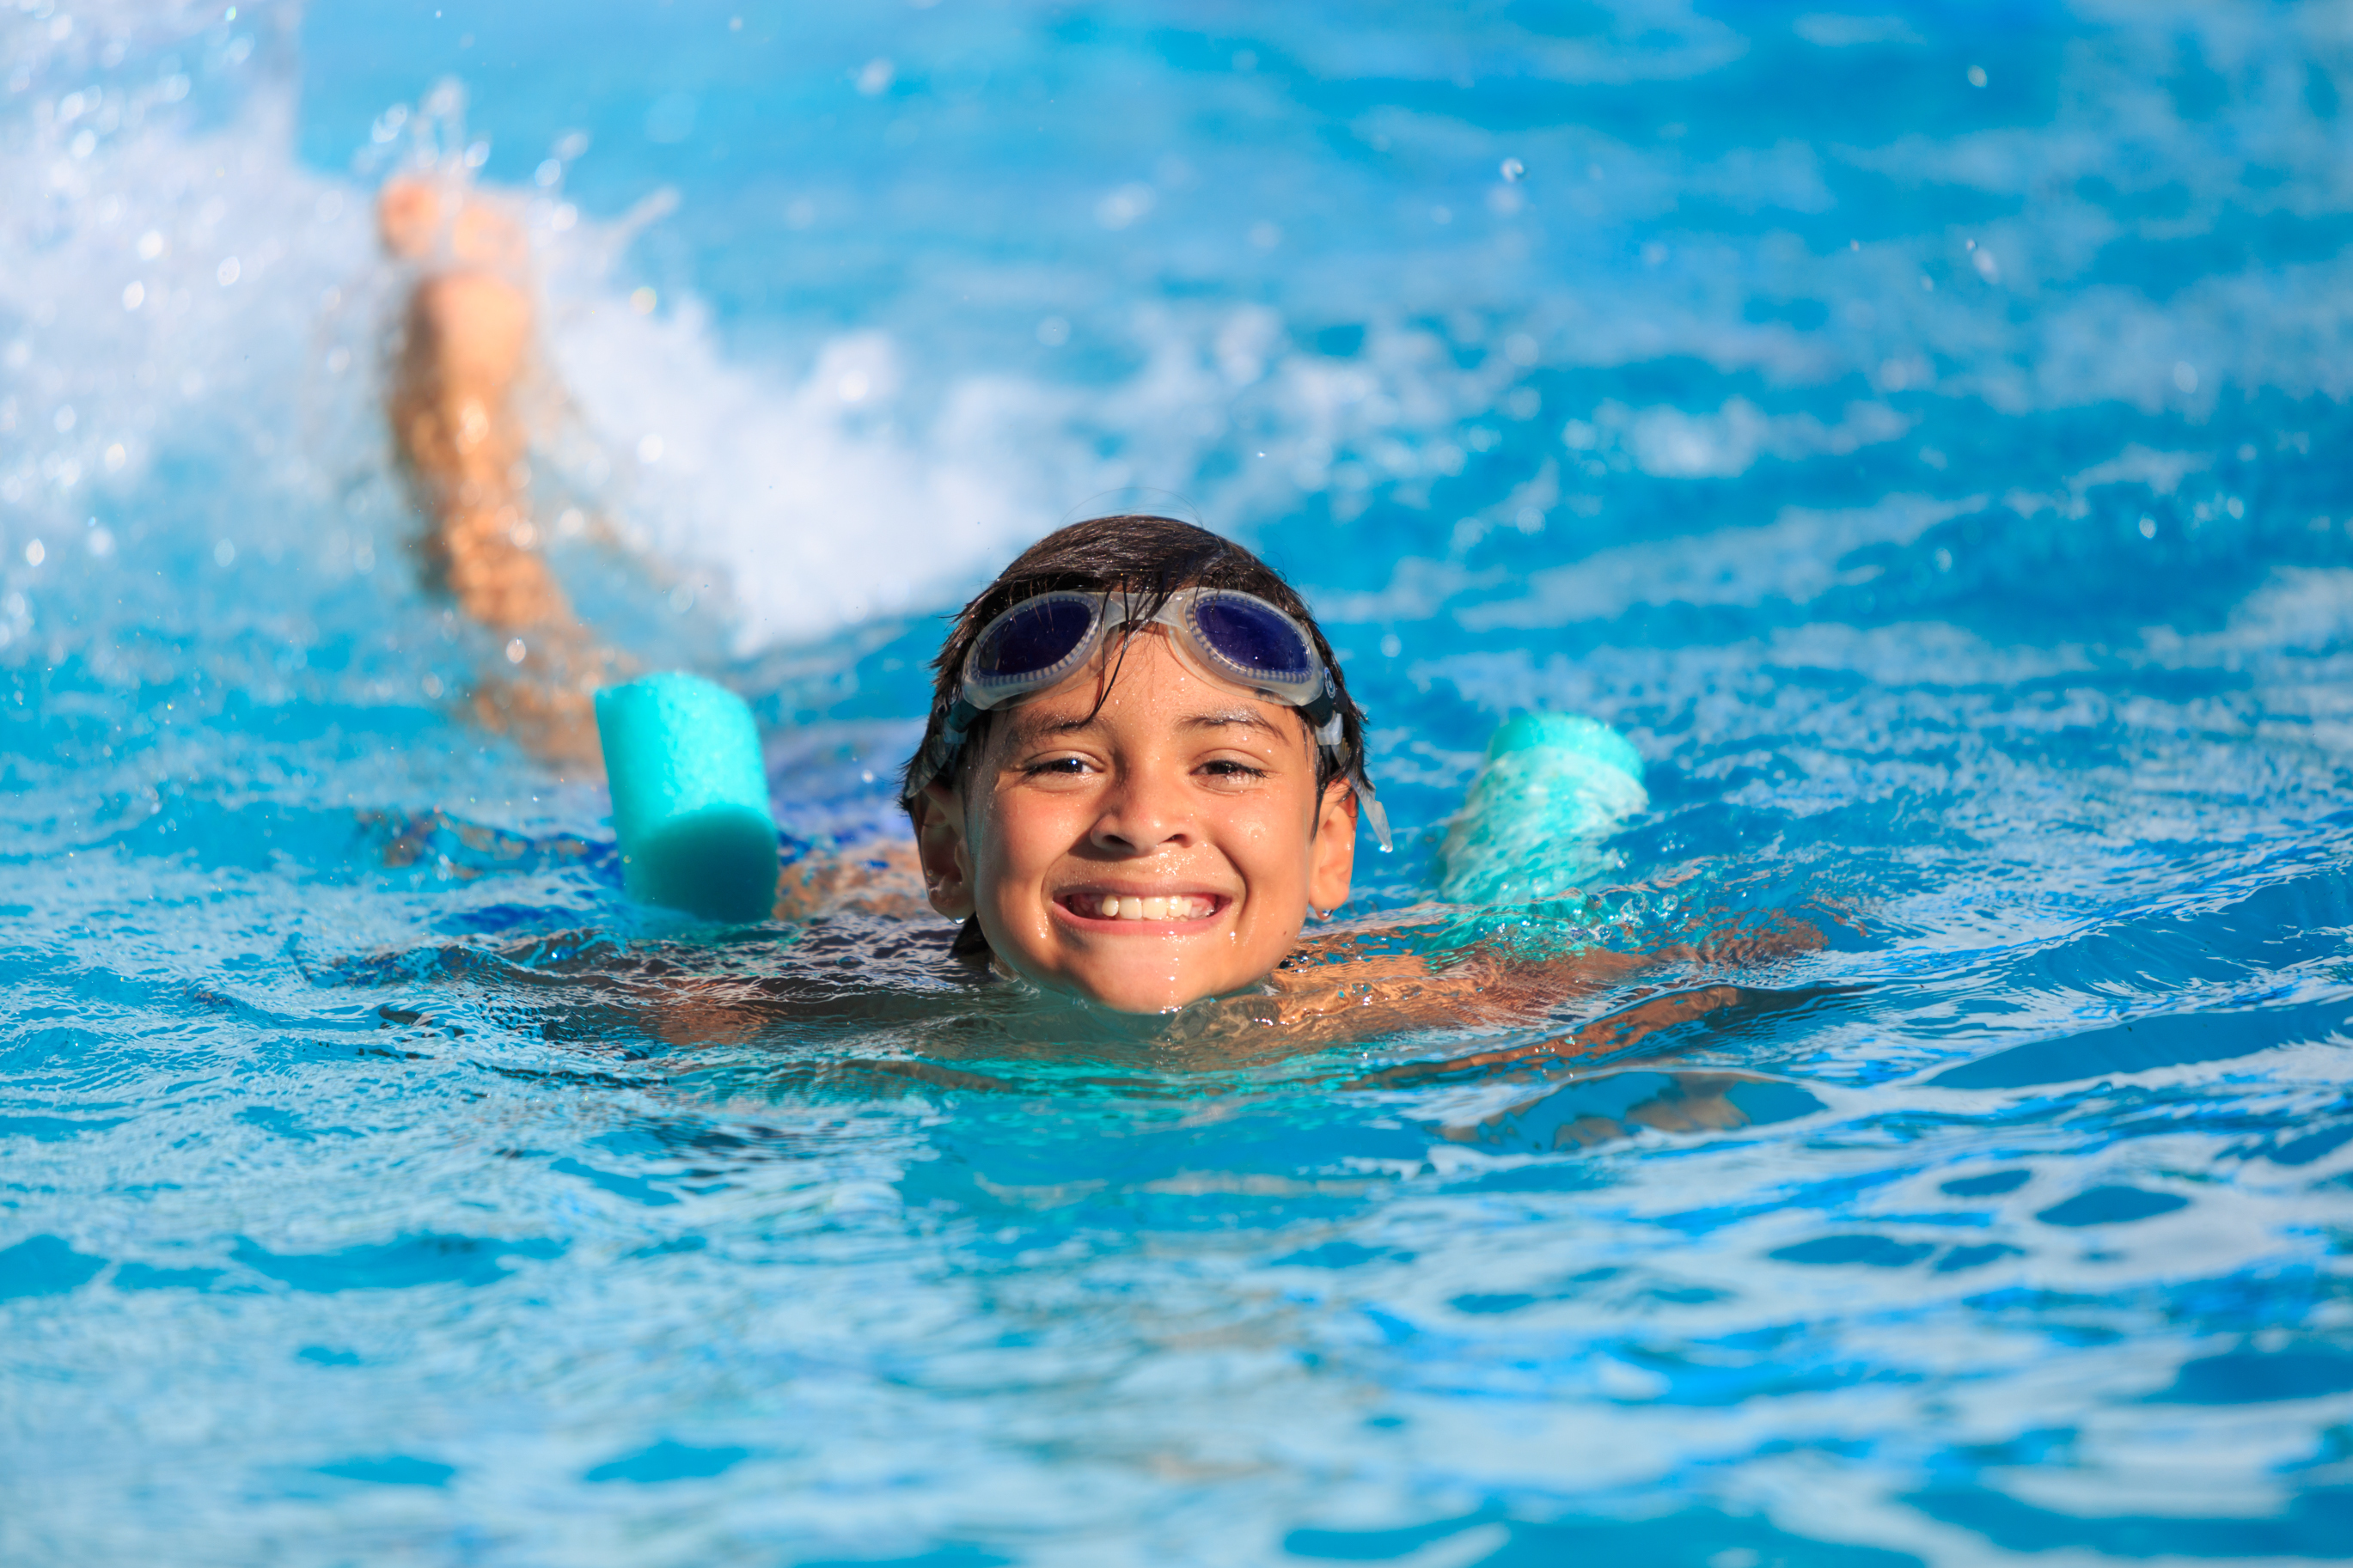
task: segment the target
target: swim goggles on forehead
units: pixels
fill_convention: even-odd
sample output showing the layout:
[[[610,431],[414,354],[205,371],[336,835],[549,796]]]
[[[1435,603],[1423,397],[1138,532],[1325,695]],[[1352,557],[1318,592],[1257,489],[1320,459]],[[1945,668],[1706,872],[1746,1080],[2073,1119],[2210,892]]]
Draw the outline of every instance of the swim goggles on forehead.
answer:
[[[1366,819],[1384,849],[1391,847],[1388,824],[1358,758],[1346,758],[1337,687],[1307,633],[1295,618],[1262,598],[1235,590],[1191,587],[1164,596],[1124,593],[1050,592],[1019,602],[991,620],[976,637],[965,662],[957,696],[942,726],[932,777],[951,768],[976,716],[1057,685],[1088,664],[1110,633],[1124,628],[1165,624],[1176,643],[1205,672],[1302,711],[1319,747],[1341,758]]]

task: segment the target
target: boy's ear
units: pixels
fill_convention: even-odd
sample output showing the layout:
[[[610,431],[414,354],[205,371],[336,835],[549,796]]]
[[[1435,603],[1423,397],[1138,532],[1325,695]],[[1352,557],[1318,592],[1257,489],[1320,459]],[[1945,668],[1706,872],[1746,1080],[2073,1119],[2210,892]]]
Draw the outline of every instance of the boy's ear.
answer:
[[[960,792],[938,782],[926,786],[913,803],[918,857],[932,909],[949,920],[963,921],[976,911],[969,847],[965,832],[965,816]]]
[[[1309,900],[1317,910],[1335,910],[1346,901],[1352,882],[1358,810],[1356,795],[1345,779],[1335,779],[1324,790],[1311,846]]]

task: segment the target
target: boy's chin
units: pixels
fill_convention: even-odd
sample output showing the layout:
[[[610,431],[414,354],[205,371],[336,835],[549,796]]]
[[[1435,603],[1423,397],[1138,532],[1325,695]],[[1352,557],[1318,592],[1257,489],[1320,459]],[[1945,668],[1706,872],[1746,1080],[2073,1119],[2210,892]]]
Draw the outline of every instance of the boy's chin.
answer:
[[[1190,967],[1134,969],[1114,964],[1089,964],[1060,973],[1053,986],[1109,1010],[1137,1016],[1169,1014],[1195,1003],[1248,987],[1250,980],[1231,981],[1226,976],[1195,970]]]

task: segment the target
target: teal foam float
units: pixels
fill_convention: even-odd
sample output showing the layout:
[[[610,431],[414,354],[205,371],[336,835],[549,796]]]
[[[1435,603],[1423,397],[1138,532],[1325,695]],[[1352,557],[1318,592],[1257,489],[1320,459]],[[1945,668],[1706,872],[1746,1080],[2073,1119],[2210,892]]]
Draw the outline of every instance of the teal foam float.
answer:
[[[1623,736],[1595,720],[1569,715],[1529,714],[1508,720],[1491,738],[1484,764],[1447,832],[1435,866],[1440,896],[1451,902],[1483,906],[1525,905],[1562,898],[1607,875],[1620,863],[1605,841],[1621,824],[1648,807],[1640,756]]]
[[[746,921],[765,919],[771,913],[779,870],[776,833],[770,809],[757,729],[749,707],[740,697],[701,677],[671,671],[600,690],[594,699],[599,738],[609,783],[626,889],[634,900],[684,910],[714,921]]]

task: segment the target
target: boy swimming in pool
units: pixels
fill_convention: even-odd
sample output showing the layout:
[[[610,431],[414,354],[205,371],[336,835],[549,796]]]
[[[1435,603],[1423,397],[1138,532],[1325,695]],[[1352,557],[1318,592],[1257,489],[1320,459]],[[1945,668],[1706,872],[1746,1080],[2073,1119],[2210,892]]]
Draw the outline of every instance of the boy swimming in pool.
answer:
[[[1637,956],[1596,949],[1535,961],[1476,952],[1440,970],[1414,955],[1368,957],[1341,944],[1300,946],[1306,921],[1347,901],[1360,824],[1388,844],[1386,818],[1366,770],[1364,721],[1328,644],[1297,592],[1248,550],[1186,522],[1131,514],[1068,526],[1030,547],[960,613],[938,657],[932,712],[902,785],[930,907],[963,925],[955,947],[1038,987],[1130,1014],[1166,1014],[1203,1003],[1316,1037],[1361,1036],[1421,1025],[1539,1016],[1562,997],[1675,959],[1751,958],[1820,942],[1810,928],[1785,929]],[[1686,993],[1657,1025],[1730,1000]]]

